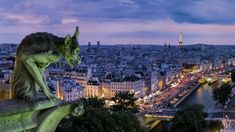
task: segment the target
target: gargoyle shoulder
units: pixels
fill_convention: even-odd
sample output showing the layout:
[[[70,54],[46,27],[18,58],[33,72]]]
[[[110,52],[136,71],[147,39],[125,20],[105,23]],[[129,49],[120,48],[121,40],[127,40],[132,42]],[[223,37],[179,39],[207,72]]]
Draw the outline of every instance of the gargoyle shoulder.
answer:
[[[26,36],[21,42],[17,51],[17,54],[25,54],[23,53],[35,54],[49,51],[50,50],[56,50],[58,44],[62,43],[63,42],[63,38],[58,37],[52,34],[44,32],[36,32],[38,33],[33,33],[29,35]]]

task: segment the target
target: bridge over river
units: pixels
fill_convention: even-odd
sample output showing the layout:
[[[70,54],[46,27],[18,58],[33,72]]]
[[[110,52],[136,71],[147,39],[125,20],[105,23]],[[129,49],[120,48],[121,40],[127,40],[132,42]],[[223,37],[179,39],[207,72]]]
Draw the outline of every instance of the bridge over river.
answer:
[[[201,81],[202,83],[206,81],[208,84],[214,83],[215,82],[219,80],[223,82],[227,82],[231,81],[231,79],[230,75],[224,74],[220,75],[219,73],[218,75],[216,74],[217,75],[211,74],[213,75],[208,75],[202,76],[200,81],[199,82]]]
[[[230,125],[230,127],[235,127],[235,110],[229,110],[213,109],[209,109],[204,111],[209,115],[204,119],[207,120],[221,120],[225,127],[226,126]],[[146,126],[150,126],[151,130],[153,128],[161,122],[159,121],[171,121],[169,120],[173,119],[174,115],[177,110],[178,109],[165,109],[160,112],[159,111],[152,113],[146,114],[144,117],[144,123]]]
[[[229,110],[213,109],[209,109],[204,111],[208,114],[208,118],[225,118],[223,117],[228,116],[229,119],[235,121],[235,110]],[[178,109],[163,109],[165,110],[161,110],[154,112],[146,113],[146,115],[150,115],[156,119],[167,120],[168,120],[172,119],[174,115],[177,110]],[[160,111],[162,112],[159,112]]]

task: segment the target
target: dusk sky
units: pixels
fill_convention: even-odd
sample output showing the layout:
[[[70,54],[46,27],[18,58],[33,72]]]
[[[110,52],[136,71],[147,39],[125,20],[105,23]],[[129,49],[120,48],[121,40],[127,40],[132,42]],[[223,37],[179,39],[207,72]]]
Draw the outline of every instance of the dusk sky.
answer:
[[[20,43],[24,36],[33,32],[49,32],[62,37],[68,34],[73,34],[76,26],[80,26],[80,33],[79,40],[80,44],[86,44],[90,40],[94,45],[98,39],[103,44],[162,44],[166,43],[177,44],[179,40],[179,32],[183,32],[183,44],[207,43],[208,44],[235,44],[235,0],[0,0],[0,43],[9,42],[16,43]]]

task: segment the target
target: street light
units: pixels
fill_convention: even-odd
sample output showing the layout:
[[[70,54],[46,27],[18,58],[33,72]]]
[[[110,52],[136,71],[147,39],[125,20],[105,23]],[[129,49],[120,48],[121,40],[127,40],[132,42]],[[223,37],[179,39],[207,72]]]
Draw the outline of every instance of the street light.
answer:
[[[225,124],[225,129],[229,128],[228,127],[228,116],[227,115],[223,116],[225,117],[224,122],[225,120],[224,126]]]

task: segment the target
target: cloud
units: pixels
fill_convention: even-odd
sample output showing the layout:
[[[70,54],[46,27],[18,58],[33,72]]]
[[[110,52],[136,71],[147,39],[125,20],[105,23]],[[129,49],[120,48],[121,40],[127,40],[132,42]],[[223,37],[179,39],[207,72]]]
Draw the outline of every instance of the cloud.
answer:
[[[4,0],[0,2],[1,6],[0,9],[6,12],[11,13],[25,13],[36,16],[43,16],[48,18],[48,21],[45,21],[44,24],[60,24],[64,16],[65,17],[72,17],[78,19],[96,21],[118,21],[122,20],[135,21],[153,21],[170,19],[176,22],[181,23],[198,23],[202,24],[206,23],[221,24],[235,24],[235,16],[233,12],[235,12],[235,1],[229,0],[171,0],[170,2],[166,0],[146,0],[148,1],[140,0],[98,0],[59,0],[61,1],[52,0],[48,1],[44,0],[32,1],[28,0],[22,1],[24,0],[15,1],[17,0],[9,1]]]
[[[57,10],[54,9],[49,6],[51,5],[45,4],[46,5],[39,3],[41,2],[35,3],[34,2],[27,0],[23,1],[23,0],[16,1],[12,0],[13,1],[8,1],[2,0],[4,1],[0,1],[1,19],[7,22],[4,23],[8,23],[18,24],[16,23],[23,24],[36,24],[45,25],[49,24],[50,25],[57,24],[61,23],[61,15],[58,14]],[[5,5],[7,6],[2,6]]]
[[[142,21],[153,21],[169,19],[179,23],[196,23],[205,24],[209,23],[216,24],[235,24],[235,16],[233,12],[235,12],[235,1],[229,0],[171,0],[170,2],[166,0],[146,0],[148,1],[140,0],[127,0],[111,1],[107,0],[95,1],[90,1],[86,2],[82,0],[83,1],[76,1],[75,4],[77,6],[78,12],[73,14],[75,16],[87,20],[106,20],[111,21],[109,20],[117,21],[121,20]]]
[[[186,1],[184,0],[181,2],[174,0],[168,6],[169,16],[175,21],[180,23],[185,22],[189,23],[212,24],[234,24],[235,22],[235,16],[233,12],[235,11],[235,1],[227,0],[192,0]]]
[[[41,24],[48,23],[49,19],[48,21],[48,17],[41,15],[36,15],[38,16],[28,14],[18,13],[0,13],[0,19],[3,20],[1,21],[6,23],[2,23],[7,25],[10,24],[32,24],[37,25]]]

